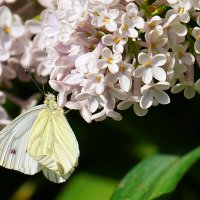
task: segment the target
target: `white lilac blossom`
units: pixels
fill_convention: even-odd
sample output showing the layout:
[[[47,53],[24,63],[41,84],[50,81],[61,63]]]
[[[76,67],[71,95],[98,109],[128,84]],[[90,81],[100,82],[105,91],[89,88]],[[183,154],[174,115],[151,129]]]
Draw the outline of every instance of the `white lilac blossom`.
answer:
[[[170,4],[173,9],[169,10],[167,14],[168,15],[176,14],[179,18],[181,22],[188,23],[190,20],[190,16],[189,12],[192,7],[192,1],[190,0],[178,0],[176,3],[172,4],[172,3]],[[170,3],[169,0],[168,2]]]
[[[23,23],[19,15],[13,13],[8,7],[4,5],[0,7],[0,82],[4,89],[4,92],[0,90],[0,125],[5,125],[10,122],[9,117],[5,110],[2,106],[5,102],[10,97],[9,93],[5,92],[7,87],[8,88],[14,87],[12,80],[16,78],[22,81],[26,81],[30,79],[24,72],[25,69],[34,72],[36,76],[41,74],[42,70],[38,71],[43,61],[43,57],[47,55],[46,54],[45,49],[40,49],[35,38],[33,40],[33,37],[37,32],[35,28],[33,32],[30,25],[28,29]],[[31,100],[23,100],[23,104],[19,105],[16,97],[11,100],[12,102],[21,107],[22,110],[27,109],[29,106],[36,105],[39,99],[34,95]],[[5,3],[12,3],[15,1],[5,1]]]
[[[194,75],[200,64],[200,3],[196,0],[158,0],[151,4],[146,1],[136,0],[37,0],[45,9],[41,13],[35,13],[35,18],[23,21],[26,16],[14,14],[5,4],[0,7],[0,82],[7,87],[13,87],[12,80],[17,77],[22,81],[28,81],[21,72],[25,69],[35,74],[36,80],[41,75],[45,77],[49,84],[58,94],[57,100],[60,106],[73,110],[78,110],[86,122],[99,121],[109,117],[120,121],[122,117],[118,111],[127,109],[132,106],[135,113],[139,116],[146,115],[150,107],[170,103],[170,93],[176,93],[184,91],[184,96],[189,99],[200,93],[200,79]],[[23,102],[9,94],[0,91],[0,125],[8,122],[9,118],[2,106],[6,99],[10,99],[23,109],[38,100],[35,95],[31,96],[30,101]],[[0,1],[1,4],[14,2],[14,0]]]
[[[194,48],[196,53],[199,54],[200,54],[200,27],[194,27],[193,32],[192,30],[192,35],[195,39],[196,40],[194,44]]]
[[[166,79],[166,73],[162,67],[166,63],[167,59],[165,55],[163,54],[158,54],[154,56],[149,56],[148,54],[144,53],[139,53],[138,57],[138,61],[141,65],[138,66],[134,72],[134,74],[133,75],[138,78],[141,77],[142,77],[142,79],[145,84],[149,84],[152,80],[154,78],[159,81],[165,81]]]

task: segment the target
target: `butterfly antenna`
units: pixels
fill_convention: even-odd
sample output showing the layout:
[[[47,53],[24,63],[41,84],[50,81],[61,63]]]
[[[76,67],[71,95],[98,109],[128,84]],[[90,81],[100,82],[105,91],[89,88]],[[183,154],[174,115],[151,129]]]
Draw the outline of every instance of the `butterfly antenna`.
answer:
[[[71,110],[72,109],[70,109],[66,111],[63,113],[67,115]]]
[[[31,79],[35,84],[39,90],[44,96],[45,94],[43,90],[42,92],[42,90],[39,86],[38,84],[33,78],[30,73],[26,70],[25,71],[25,72]]]
[[[42,84],[43,95],[44,94],[46,94],[44,86],[44,81],[43,76],[41,76]]]

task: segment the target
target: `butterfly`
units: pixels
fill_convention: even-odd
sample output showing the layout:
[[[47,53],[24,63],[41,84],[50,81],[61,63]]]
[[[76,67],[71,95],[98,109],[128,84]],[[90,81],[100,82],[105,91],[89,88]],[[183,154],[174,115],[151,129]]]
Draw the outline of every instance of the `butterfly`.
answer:
[[[44,104],[33,107],[24,112],[17,117],[0,132],[0,165],[7,168],[19,171],[25,174],[32,175],[42,170],[46,178],[55,183],[63,183],[71,175],[78,163],[79,151],[78,143],[74,134],[64,115],[64,111],[57,103],[53,94],[46,94]]]

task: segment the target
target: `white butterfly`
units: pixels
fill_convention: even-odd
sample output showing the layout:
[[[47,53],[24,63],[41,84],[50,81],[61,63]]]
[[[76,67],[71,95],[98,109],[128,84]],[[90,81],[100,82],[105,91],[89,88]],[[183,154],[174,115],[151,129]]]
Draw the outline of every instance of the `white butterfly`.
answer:
[[[55,95],[47,94],[43,105],[33,107],[24,112],[16,118],[0,132],[0,165],[7,168],[16,170],[26,174],[32,175],[42,170],[45,176],[51,181],[58,183],[64,182],[71,174],[78,163],[79,151],[78,143],[75,136],[64,115],[63,109],[59,107],[55,100]]]

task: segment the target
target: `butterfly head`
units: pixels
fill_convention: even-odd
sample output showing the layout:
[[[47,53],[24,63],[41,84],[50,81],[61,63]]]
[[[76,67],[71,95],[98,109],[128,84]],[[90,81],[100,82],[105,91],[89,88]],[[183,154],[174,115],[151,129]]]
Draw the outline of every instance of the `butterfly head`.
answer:
[[[59,113],[63,114],[63,109],[58,105],[56,101],[56,97],[52,94],[49,93],[45,95],[45,102],[44,100],[45,108],[47,108],[51,113],[55,114],[59,114]]]

